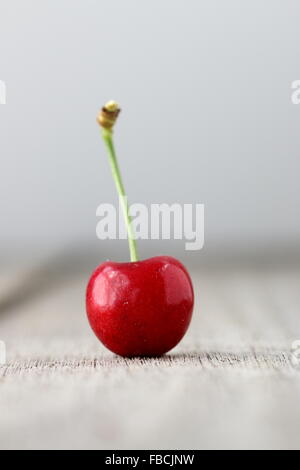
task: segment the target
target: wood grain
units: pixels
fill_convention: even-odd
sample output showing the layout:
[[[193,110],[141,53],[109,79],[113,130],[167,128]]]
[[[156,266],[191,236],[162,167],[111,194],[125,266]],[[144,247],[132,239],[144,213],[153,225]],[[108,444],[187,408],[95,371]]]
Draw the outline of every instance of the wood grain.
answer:
[[[85,275],[66,276],[60,271],[57,285],[53,275],[47,283],[47,275],[43,277],[42,289],[31,287],[30,270],[0,274],[3,314],[0,319],[0,337],[7,345],[7,364],[0,366],[0,449],[88,449],[191,448],[206,449],[225,448],[300,449],[299,424],[300,369],[291,362],[291,346],[293,341],[300,338],[299,314],[300,310],[300,270],[288,267],[277,269],[245,266],[244,268],[216,268],[197,270],[193,273],[197,302],[193,323],[187,336],[175,350],[161,358],[124,359],[114,356],[104,349],[91,333],[85,317],[84,306]],[[25,295],[13,303],[13,292],[26,280]]]

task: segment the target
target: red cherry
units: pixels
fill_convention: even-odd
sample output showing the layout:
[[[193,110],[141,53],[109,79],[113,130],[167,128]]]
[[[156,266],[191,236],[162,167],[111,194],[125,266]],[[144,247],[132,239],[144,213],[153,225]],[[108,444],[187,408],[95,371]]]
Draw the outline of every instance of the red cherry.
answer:
[[[183,265],[176,259],[165,256],[161,256],[141,261],[126,263],[105,262],[99,266],[93,274],[88,284],[86,302],[88,319],[95,334],[106,347],[116,354],[129,357],[138,356],[158,356],[167,352],[176,346],[185,334],[191,320],[194,302],[193,286],[189,274]]]
[[[131,357],[136,356],[159,356],[172,349],[183,337],[190,323],[194,302],[193,286],[189,274],[181,263],[176,259],[165,256],[157,257],[139,262],[135,238],[126,195],[116,156],[113,139],[113,128],[120,111],[118,104],[111,100],[101,110],[98,116],[98,121],[102,129],[102,136],[107,149],[113,177],[120,199],[127,229],[131,263],[106,262],[99,266],[92,276],[88,284],[86,302],[88,317],[92,328],[97,336],[107,348],[119,355]]]

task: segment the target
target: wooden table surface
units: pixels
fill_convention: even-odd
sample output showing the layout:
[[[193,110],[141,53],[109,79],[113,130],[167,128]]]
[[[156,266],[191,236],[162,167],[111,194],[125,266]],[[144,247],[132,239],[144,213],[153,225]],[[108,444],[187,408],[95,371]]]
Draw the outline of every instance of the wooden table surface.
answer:
[[[86,274],[53,272],[25,269],[0,273],[0,340],[5,341],[7,350],[7,363],[0,368],[0,449],[198,449],[239,448],[300,449],[300,369],[292,363],[291,348],[294,341],[300,338],[300,269],[294,266],[271,268],[250,266],[238,267],[214,267],[196,269],[192,273],[197,301],[192,325],[182,343],[169,354],[159,359],[122,359],[105,350],[93,336],[85,318],[84,301]]]

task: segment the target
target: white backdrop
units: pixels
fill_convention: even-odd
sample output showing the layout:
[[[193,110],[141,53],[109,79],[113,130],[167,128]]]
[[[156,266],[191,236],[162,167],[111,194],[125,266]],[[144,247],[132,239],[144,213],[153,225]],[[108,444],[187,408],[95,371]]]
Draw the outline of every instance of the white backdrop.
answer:
[[[297,246],[300,233],[299,202],[299,135],[300,107],[291,103],[291,82],[300,78],[300,56],[299,1],[261,0],[218,0],[171,0],[144,2],[137,0],[55,0],[48,2],[33,0],[0,0],[0,79],[6,82],[8,104],[0,106],[0,130],[1,180],[0,190],[1,244],[4,255],[43,253],[72,244],[100,248],[95,235],[96,220],[95,211],[99,203],[117,200],[95,118],[98,109],[107,99],[116,98],[123,109],[116,131],[117,146],[130,201],[147,203],[198,202],[206,204],[206,250],[212,252],[217,249],[246,250]],[[169,251],[182,250],[182,244],[175,244]]]

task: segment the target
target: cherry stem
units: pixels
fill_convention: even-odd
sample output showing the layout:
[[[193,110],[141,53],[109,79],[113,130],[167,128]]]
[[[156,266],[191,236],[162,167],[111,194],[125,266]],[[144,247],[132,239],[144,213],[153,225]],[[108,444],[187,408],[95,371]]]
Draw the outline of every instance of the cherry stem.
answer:
[[[120,199],[127,231],[128,237],[129,246],[131,262],[135,262],[138,261],[137,247],[133,229],[132,225],[132,221],[131,217],[129,213],[129,208],[126,194],[117,160],[113,139],[112,130],[103,128],[102,131],[102,136],[107,148],[112,174],[117,190]]]

